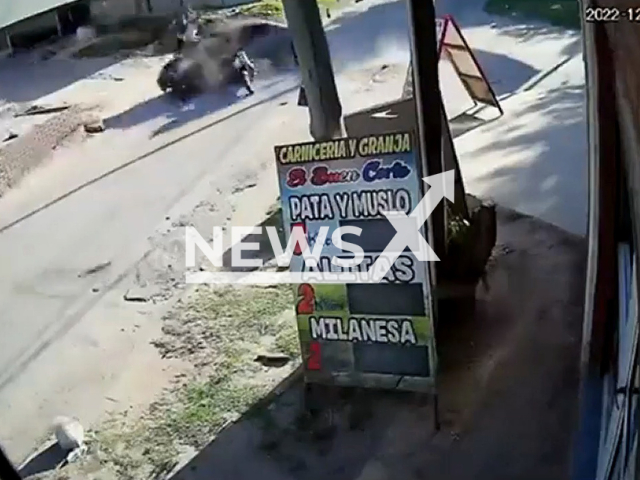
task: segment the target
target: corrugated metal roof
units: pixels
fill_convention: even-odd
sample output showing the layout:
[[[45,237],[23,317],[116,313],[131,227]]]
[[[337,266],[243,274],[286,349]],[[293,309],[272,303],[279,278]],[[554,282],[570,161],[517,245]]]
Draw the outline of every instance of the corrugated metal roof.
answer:
[[[4,28],[8,26],[38,14],[66,4],[72,3],[76,0],[0,0],[0,29]]]

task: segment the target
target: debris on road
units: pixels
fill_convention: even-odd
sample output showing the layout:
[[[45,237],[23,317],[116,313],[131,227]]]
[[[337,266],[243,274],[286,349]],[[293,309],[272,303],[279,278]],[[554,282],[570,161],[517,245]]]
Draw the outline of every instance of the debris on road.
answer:
[[[75,105],[48,118],[44,122],[34,125],[25,132],[20,134],[18,138],[4,144],[0,149],[0,195],[4,194],[8,189],[16,185],[24,176],[42,163],[51,154],[52,150],[61,145],[64,140],[68,138],[83,124],[86,110]]]
[[[93,119],[84,124],[84,129],[86,133],[100,133],[104,131],[105,131],[105,127],[104,122],[102,119]]]
[[[256,357],[254,361],[266,367],[275,368],[280,368],[288,364],[292,359],[287,355],[275,353],[271,353],[269,354],[261,354]]]
[[[98,72],[87,78],[93,80],[98,80],[113,81],[120,82],[125,80],[125,78],[121,76],[116,76],[107,72]]]
[[[111,261],[107,261],[96,265],[78,274],[78,278],[83,278],[100,272],[106,269],[110,266],[111,266]]]
[[[236,194],[244,191],[245,190],[253,188],[257,185],[257,182],[253,181],[249,181],[245,183],[238,185],[232,190],[232,194]]]
[[[56,470],[58,470],[66,464],[74,463],[87,452],[87,446],[85,442],[85,431],[78,419],[62,416],[54,418],[53,427],[54,435],[60,448],[67,454],[64,460],[57,466]]]
[[[149,301],[151,297],[149,293],[139,289],[131,289],[124,294],[123,299],[128,302],[134,302],[145,303]]]
[[[55,113],[61,112],[71,108],[71,105],[49,106],[35,105],[29,107],[25,110],[15,114],[14,117],[19,117],[35,115],[39,115]]]
[[[6,137],[3,140],[3,142],[8,142],[18,137],[18,134],[15,133],[10,131],[11,132],[8,132]]]

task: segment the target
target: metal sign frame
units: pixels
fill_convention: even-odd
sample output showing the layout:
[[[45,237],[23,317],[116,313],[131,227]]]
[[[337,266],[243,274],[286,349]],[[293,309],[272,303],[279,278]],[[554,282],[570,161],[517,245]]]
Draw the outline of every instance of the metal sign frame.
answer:
[[[446,54],[467,92],[474,102],[497,108],[502,116],[504,113],[499,101],[488,79],[459,27],[451,15],[446,15],[441,19],[444,23],[443,32],[439,49],[439,59],[443,53]],[[471,68],[464,69],[462,65],[465,57]],[[484,90],[485,95],[479,94],[480,88]]]

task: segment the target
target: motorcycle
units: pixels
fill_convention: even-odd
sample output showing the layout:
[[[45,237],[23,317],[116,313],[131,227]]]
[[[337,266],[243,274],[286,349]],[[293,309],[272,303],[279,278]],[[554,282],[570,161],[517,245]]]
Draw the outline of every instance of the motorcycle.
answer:
[[[208,88],[208,84],[203,65],[198,61],[182,54],[177,54],[162,67],[157,79],[157,84],[164,93],[168,93],[183,101],[202,93]],[[237,68],[234,62],[235,58],[223,58],[220,62],[220,68],[222,75],[219,85],[242,85],[250,94],[254,94],[253,83],[256,72],[253,68],[242,66]]]
[[[157,78],[157,84],[163,93],[168,93],[182,100],[186,100],[190,97],[203,93],[206,88],[206,79],[204,69],[202,64],[193,59],[180,55],[176,55],[163,66]]]

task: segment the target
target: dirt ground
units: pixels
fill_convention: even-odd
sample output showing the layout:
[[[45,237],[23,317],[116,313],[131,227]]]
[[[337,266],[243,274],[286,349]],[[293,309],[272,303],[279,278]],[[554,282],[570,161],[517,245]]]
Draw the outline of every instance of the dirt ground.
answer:
[[[326,403],[334,429],[324,436],[312,435],[302,419],[302,383],[297,381],[269,407],[259,407],[227,429],[176,474],[173,480],[228,479],[312,479],[367,480],[413,478],[558,480],[568,478],[570,441],[577,410],[578,370],[585,261],[585,241],[530,217],[499,208],[498,248],[488,276],[490,291],[479,290],[475,314],[441,319],[437,338],[441,370],[438,382],[442,428],[437,434],[433,428],[432,403],[406,393],[368,393],[343,398],[330,394]]]
[[[311,420],[303,408],[304,394],[290,288],[253,287],[227,290],[204,286],[178,302],[178,307],[164,317],[161,337],[153,342],[163,358],[178,359],[192,365],[173,377],[172,384],[147,411],[128,410],[111,418],[89,433],[89,455],[79,464],[63,468],[60,478],[42,465],[59,453],[54,444],[23,471],[31,479],[95,480],[153,478],[180,480],[223,479],[306,480],[332,478],[343,480],[372,480],[412,478],[559,480],[568,478],[571,440],[577,409],[578,373],[586,241],[536,219],[498,207],[498,242],[488,268],[488,289],[478,287],[476,306],[456,304],[440,318],[437,335],[440,370],[438,378],[440,431],[434,431],[433,399],[408,393],[319,389],[319,419]],[[259,360],[262,352],[273,358],[271,364]],[[263,224],[278,224],[276,214]]]

